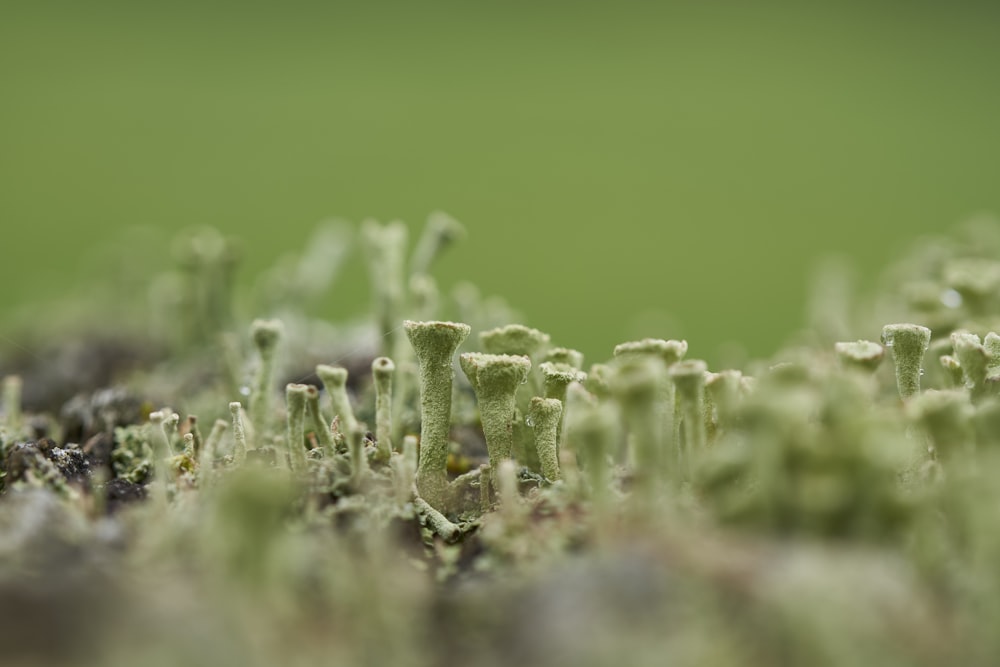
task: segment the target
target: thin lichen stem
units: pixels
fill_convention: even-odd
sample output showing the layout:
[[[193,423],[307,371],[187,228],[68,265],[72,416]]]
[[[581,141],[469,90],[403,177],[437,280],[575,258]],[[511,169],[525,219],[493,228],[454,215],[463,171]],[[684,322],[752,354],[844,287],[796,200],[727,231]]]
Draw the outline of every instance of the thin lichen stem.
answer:
[[[348,377],[348,371],[342,367],[326,365],[320,365],[316,367],[316,374],[322,382],[329,396],[333,412],[339,419],[342,432],[346,434],[357,428],[357,424],[347,391],[346,385]]]
[[[273,411],[272,398],[276,351],[283,332],[283,326],[279,320],[255,320],[251,326],[251,336],[259,357],[259,364],[250,398],[249,411],[257,438],[265,438],[271,435]]]
[[[229,426],[227,421],[219,419],[214,422],[213,427],[208,437],[203,444],[199,455],[198,466],[198,476],[199,484],[206,486],[210,485],[214,474],[214,466],[216,453],[224,435]]]
[[[699,360],[686,360],[674,364],[669,371],[676,389],[683,433],[683,470],[688,473],[691,463],[691,457],[703,453],[707,444],[707,437],[705,423],[705,387],[707,368],[706,362]]]
[[[488,450],[491,467],[496,470],[502,461],[511,458],[514,443],[513,430],[517,407],[516,398],[517,389],[526,381],[532,364],[528,357],[520,356],[467,353],[460,356],[460,364],[475,391]]]
[[[287,384],[286,389],[287,427],[286,437],[290,467],[293,473],[300,474],[306,470],[307,464],[304,446],[305,436],[305,421],[308,391],[309,386],[301,384]]]
[[[575,367],[561,362],[544,362],[538,366],[543,378],[544,398],[557,399],[563,405],[566,400],[567,388],[573,382],[585,382],[588,375]],[[560,441],[563,421],[561,417],[557,427],[557,445]],[[582,355],[578,358],[582,363]]]
[[[21,427],[22,415],[22,379],[18,376],[12,375],[4,378],[3,393],[4,420],[8,433],[12,435],[17,433]]]
[[[579,407],[569,414],[566,425],[567,433],[567,443],[571,443],[577,454],[578,461],[583,468],[590,491],[591,499],[597,507],[605,507],[610,497],[610,469],[608,463],[608,456],[614,446],[618,416],[608,405],[588,405],[579,402]],[[570,398],[575,393],[571,389]]]
[[[491,478],[491,466],[487,463],[480,465],[479,471],[480,499],[480,511],[484,514],[488,512],[492,509]]]
[[[618,344],[614,349],[615,359],[621,361],[640,358],[649,360],[659,364],[658,399],[654,408],[659,415],[662,425],[662,436],[666,451],[675,451],[679,456],[680,440],[680,420],[674,384],[668,377],[666,371],[674,364],[684,358],[688,351],[688,343],[684,340],[645,339]],[[591,372],[591,376],[606,369],[596,367]],[[601,377],[596,377],[596,383],[601,385]]]
[[[311,423],[311,427],[316,436],[319,444],[328,457],[334,455],[334,441],[332,431],[328,422],[323,418],[322,411],[320,404],[320,395],[318,390],[313,385],[307,385],[306,402],[306,408],[307,418]]]
[[[507,459],[501,462],[495,474],[497,494],[499,498],[501,512],[509,525],[518,523],[521,518],[521,498],[519,490],[518,469],[514,461]]]
[[[418,241],[410,262],[410,269],[412,274],[426,274],[439,255],[457,240],[461,240],[465,235],[465,229],[458,221],[445,213],[436,210],[430,215]]]
[[[664,458],[664,437],[661,400],[662,369],[651,360],[641,357],[633,357],[621,363],[612,379],[611,388],[620,405],[630,438],[629,461],[638,490],[648,495],[665,471]]]
[[[550,481],[558,481],[562,478],[559,464],[558,443],[558,432],[562,415],[562,403],[559,399],[535,397],[531,402],[529,416],[535,435],[535,442],[543,475]]]
[[[471,328],[466,324],[447,322],[423,322],[405,321],[404,328],[416,355],[419,371],[421,423],[420,451],[416,481],[420,495],[433,505],[443,506],[447,499],[447,461],[451,414],[451,397],[453,378],[452,361],[457,348],[469,335]]]
[[[408,435],[403,438],[402,453],[392,453],[390,464],[392,470],[397,502],[401,507],[411,500],[417,466],[417,457],[418,441],[416,436]]]
[[[956,332],[951,335],[951,339],[954,351],[961,368],[965,385],[969,390],[972,401],[977,403],[985,396],[987,391],[986,382],[988,367],[991,361],[991,355],[982,344],[978,336],[974,334],[965,332]]]
[[[460,527],[449,520],[419,495],[415,495],[413,501],[416,511],[423,520],[425,525],[447,542],[454,541],[461,533]]]
[[[373,361],[372,368],[375,396],[376,453],[375,460],[381,463],[387,463],[391,457],[392,449],[391,435],[392,431],[392,387],[395,370],[395,365],[392,360],[387,357],[379,357]]]
[[[930,329],[916,324],[904,323],[887,325],[883,328],[882,341],[884,345],[892,350],[895,367],[898,390],[901,398],[906,400],[920,392],[922,361],[929,344],[931,335]]]
[[[151,428],[150,441],[152,452],[154,480],[151,486],[153,497],[164,507],[167,502],[167,492],[169,467],[166,460],[172,453],[167,432],[167,422],[173,415],[161,410],[150,413],[149,420]]]
[[[229,407],[232,421],[234,442],[233,457],[233,463],[234,467],[241,467],[246,461],[248,448],[242,413],[242,405],[238,402],[230,402]]]
[[[198,458],[203,447],[204,441],[198,425],[198,418],[194,415],[189,415],[187,419],[188,427],[188,431],[192,436],[192,453],[194,458]]]
[[[400,222],[392,222],[383,226],[373,220],[366,220],[361,227],[361,239],[366,252],[373,297],[382,356],[394,356],[398,342],[398,330],[404,302],[404,266],[408,232],[406,226]]]
[[[364,429],[361,424],[356,424],[347,434],[351,465],[351,488],[356,492],[361,492],[368,474],[368,461],[364,446]]]

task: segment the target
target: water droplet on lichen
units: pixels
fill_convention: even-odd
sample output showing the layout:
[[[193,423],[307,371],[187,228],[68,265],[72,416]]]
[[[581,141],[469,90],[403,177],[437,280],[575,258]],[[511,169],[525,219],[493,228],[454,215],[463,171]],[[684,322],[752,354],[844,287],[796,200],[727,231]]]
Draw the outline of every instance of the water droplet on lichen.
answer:
[[[947,289],[942,292],[940,296],[940,300],[943,305],[949,308],[957,308],[961,306],[963,302],[963,299],[960,293],[953,289]]]

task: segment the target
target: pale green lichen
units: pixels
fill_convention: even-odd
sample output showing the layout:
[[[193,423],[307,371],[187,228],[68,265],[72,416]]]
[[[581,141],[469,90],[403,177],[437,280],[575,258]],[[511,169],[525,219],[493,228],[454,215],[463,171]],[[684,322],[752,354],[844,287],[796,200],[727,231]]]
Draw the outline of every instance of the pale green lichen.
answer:
[[[684,358],[688,350],[688,342],[683,340],[668,340],[649,338],[620,344],[614,348],[614,357],[626,357],[635,355],[642,356],[654,356],[660,358],[668,367]]]
[[[558,442],[558,430],[560,426],[562,414],[562,401],[554,398],[548,398],[534,397],[531,402],[529,414],[529,419],[535,435],[535,442],[543,475],[550,481],[558,481],[562,478],[559,465]]]
[[[405,297],[404,291],[405,257],[408,234],[406,226],[399,222],[389,223],[383,226],[373,220],[366,220],[361,226],[361,240],[366,252],[381,349],[383,356],[393,356],[396,352],[399,324],[402,317]]]
[[[435,211],[430,215],[414,250],[410,263],[410,270],[414,275],[427,274],[435,260],[451,245],[465,237],[465,229],[458,221],[441,211]]]
[[[251,326],[251,338],[257,351],[259,363],[250,396],[249,411],[257,438],[265,438],[271,434],[273,409],[272,400],[277,348],[283,333],[283,324],[276,320],[255,320]]]
[[[955,355],[960,365],[965,385],[970,391],[973,400],[978,401],[985,395],[987,370],[991,360],[990,354],[985,348],[977,335],[966,332],[955,332],[950,336]]]
[[[707,369],[706,362],[699,360],[687,360],[674,364],[669,371],[676,389],[683,434],[682,441],[684,456],[689,457],[703,451],[707,443],[705,423],[705,388]]]
[[[356,428],[357,423],[347,390],[348,371],[343,367],[327,365],[318,365],[315,370],[329,397],[334,415],[339,418],[340,425],[342,433],[347,434]]]
[[[290,467],[293,473],[301,474],[306,470],[305,439],[305,423],[307,404],[308,386],[301,384],[288,384],[286,388],[286,405],[287,417],[286,444],[288,451],[288,458]]]
[[[928,328],[915,324],[889,324],[883,328],[882,341],[884,345],[892,350],[896,373],[897,387],[901,398],[906,399],[919,393],[923,358],[930,342],[931,332]]]
[[[453,375],[452,364],[457,347],[467,338],[471,330],[467,324],[448,322],[423,322],[405,321],[404,328],[418,360],[419,374],[421,423],[420,449],[416,485],[420,495],[433,505],[442,506],[447,500],[447,464],[449,435],[451,423],[451,399]]]
[[[229,423],[221,419],[217,419],[214,423],[211,431],[208,437],[204,442],[200,453],[198,467],[198,479],[201,486],[207,488],[213,483],[215,460],[224,435],[229,427]]]
[[[1000,547],[996,474],[1000,460],[1000,335],[982,333],[1000,328],[1000,297],[995,289],[1000,240],[977,231],[966,240],[936,245],[876,298],[894,318],[930,324],[936,339],[916,324],[886,327],[900,381],[876,362],[884,350],[875,343],[833,343],[878,326],[854,308],[810,320],[833,329],[807,332],[773,358],[710,374],[702,362],[680,360],[680,342],[638,341],[621,345],[611,362],[593,365],[582,384],[581,357],[534,346],[534,377],[527,358],[490,362],[490,353],[460,357],[473,388],[451,382],[454,355],[470,327],[440,322],[408,322],[423,385],[419,397],[399,389],[399,377],[418,368],[397,356],[396,387],[380,386],[377,365],[350,387],[358,403],[337,413],[339,444],[319,409],[315,387],[286,387],[286,409],[257,410],[266,423],[256,432],[238,403],[231,405],[235,443],[229,456],[221,419],[202,443],[194,417],[181,421],[169,407],[149,413],[148,395],[213,418],[244,383],[242,367],[198,347],[127,381],[137,405],[111,404],[101,394],[54,417],[24,413],[16,435],[4,424],[0,462],[0,600],[28,600],[25,609],[44,609],[61,642],[74,642],[80,610],[122,609],[94,634],[118,659],[94,658],[94,664],[125,665],[144,649],[181,663],[175,635],[193,622],[202,623],[209,652],[242,657],[241,637],[254,636],[254,659],[271,665],[294,654],[307,662],[392,665],[496,662],[482,647],[506,642],[522,664],[641,662],[643,657],[701,664],[992,664],[1000,646],[995,637]],[[288,371],[303,374],[320,355],[334,355],[352,369],[370,363],[371,326],[332,327],[292,308],[282,311],[287,328]],[[479,331],[516,320],[497,301],[475,298],[462,305]],[[99,575],[108,566],[123,582],[142,583],[144,614]],[[4,658],[17,663],[19,615],[5,615]],[[603,632],[566,639],[560,627],[580,616]],[[76,580],[97,585],[102,605],[79,606]],[[83,434],[84,447],[34,437],[61,431]],[[393,405],[405,417],[387,425],[382,399],[393,391]],[[402,453],[393,452],[384,430],[396,427]],[[368,440],[358,419],[373,423],[377,438]],[[660,417],[672,416],[677,404],[679,433]],[[559,408],[565,413],[562,440],[556,438]],[[282,470],[286,447],[295,475]],[[46,590],[59,591],[59,604],[47,602]],[[635,618],[676,620],[645,626]],[[928,355],[928,374],[920,379],[921,357]],[[419,306],[411,292],[402,314]],[[565,403],[545,397],[565,391]]]
[[[242,407],[239,402],[230,402],[229,407],[231,417],[233,432],[234,443],[233,454],[233,464],[238,467],[244,464],[247,458],[248,446],[244,424]]]
[[[395,365],[392,360],[386,357],[379,357],[374,360],[372,364],[373,381],[375,390],[376,460],[383,463],[388,462],[392,451],[391,435],[392,431],[392,387],[395,370]]]
[[[21,409],[22,381],[19,376],[12,375],[4,378],[3,388],[4,425],[8,434],[18,434],[21,428],[22,414]]]
[[[465,353],[460,356],[460,365],[471,384],[477,397],[482,425],[489,453],[490,465],[496,471],[501,462],[511,458],[514,445],[514,422],[517,405],[516,396],[518,388],[526,382],[532,364],[528,357],[520,356],[473,353]]]
[[[306,394],[306,417],[309,422],[318,443],[328,456],[335,454],[335,442],[329,422],[323,416],[320,401],[320,394],[317,388],[311,385],[307,385]]]
[[[637,356],[620,363],[612,379],[611,388],[620,405],[630,436],[630,462],[639,490],[648,495],[668,470],[677,470],[678,461],[667,461],[666,434],[663,428],[662,414],[667,408],[659,404],[662,399],[663,368],[651,359]]]
[[[518,324],[511,324],[479,333],[480,342],[487,353],[498,355],[523,356],[531,357],[538,353],[549,343],[550,337],[541,331]]]
[[[351,465],[351,477],[350,484],[352,489],[356,492],[361,492],[364,488],[368,473],[368,459],[365,449],[364,429],[359,425],[355,425],[347,434],[347,439]]]
[[[874,372],[881,364],[884,358],[884,348],[879,344],[871,341],[860,340],[853,342],[839,342],[835,344],[835,351],[839,360],[845,367],[854,368],[868,372]]]
[[[577,370],[582,370],[584,361],[584,354],[580,351],[569,348],[561,347],[555,347],[546,351],[543,356],[542,361],[557,364],[562,364]]]

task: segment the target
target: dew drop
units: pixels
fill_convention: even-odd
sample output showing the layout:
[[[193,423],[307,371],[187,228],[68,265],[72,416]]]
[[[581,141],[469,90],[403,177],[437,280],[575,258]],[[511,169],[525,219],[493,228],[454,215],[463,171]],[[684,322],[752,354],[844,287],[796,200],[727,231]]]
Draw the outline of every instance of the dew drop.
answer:
[[[961,306],[963,302],[963,299],[960,293],[953,289],[947,289],[941,293],[940,298],[941,303],[948,308],[957,308]]]
[[[243,386],[239,388],[239,393],[244,396],[250,396],[251,392],[251,389],[247,386]]]
[[[533,427],[534,425],[534,420],[530,417],[529,417],[525,419],[525,425],[529,427]]]

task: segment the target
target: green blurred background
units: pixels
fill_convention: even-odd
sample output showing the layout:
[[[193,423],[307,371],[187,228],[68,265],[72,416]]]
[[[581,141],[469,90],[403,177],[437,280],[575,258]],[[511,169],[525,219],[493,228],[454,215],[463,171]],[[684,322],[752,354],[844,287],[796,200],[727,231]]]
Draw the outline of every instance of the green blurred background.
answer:
[[[917,234],[942,230],[978,211],[1000,211],[1000,14],[993,3],[506,2],[502,3],[6,2],[0,11],[0,313],[79,281],[88,248],[137,223],[170,228],[209,223],[247,239],[246,278],[288,248],[300,246],[316,222],[327,217],[403,219],[418,227],[432,209],[444,209],[467,225],[471,237],[437,267],[443,284],[470,278],[488,294],[499,292],[560,343],[578,346],[596,360],[622,339],[640,335],[688,336],[694,355],[715,358],[726,341],[740,340],[755,354],[769,354],[802,321],[809,274],[820,257],[832,253],[851,256],[867,278]],[[356,262],[330,299],[329,314],[357,313],[367,298],[367,279]]]

